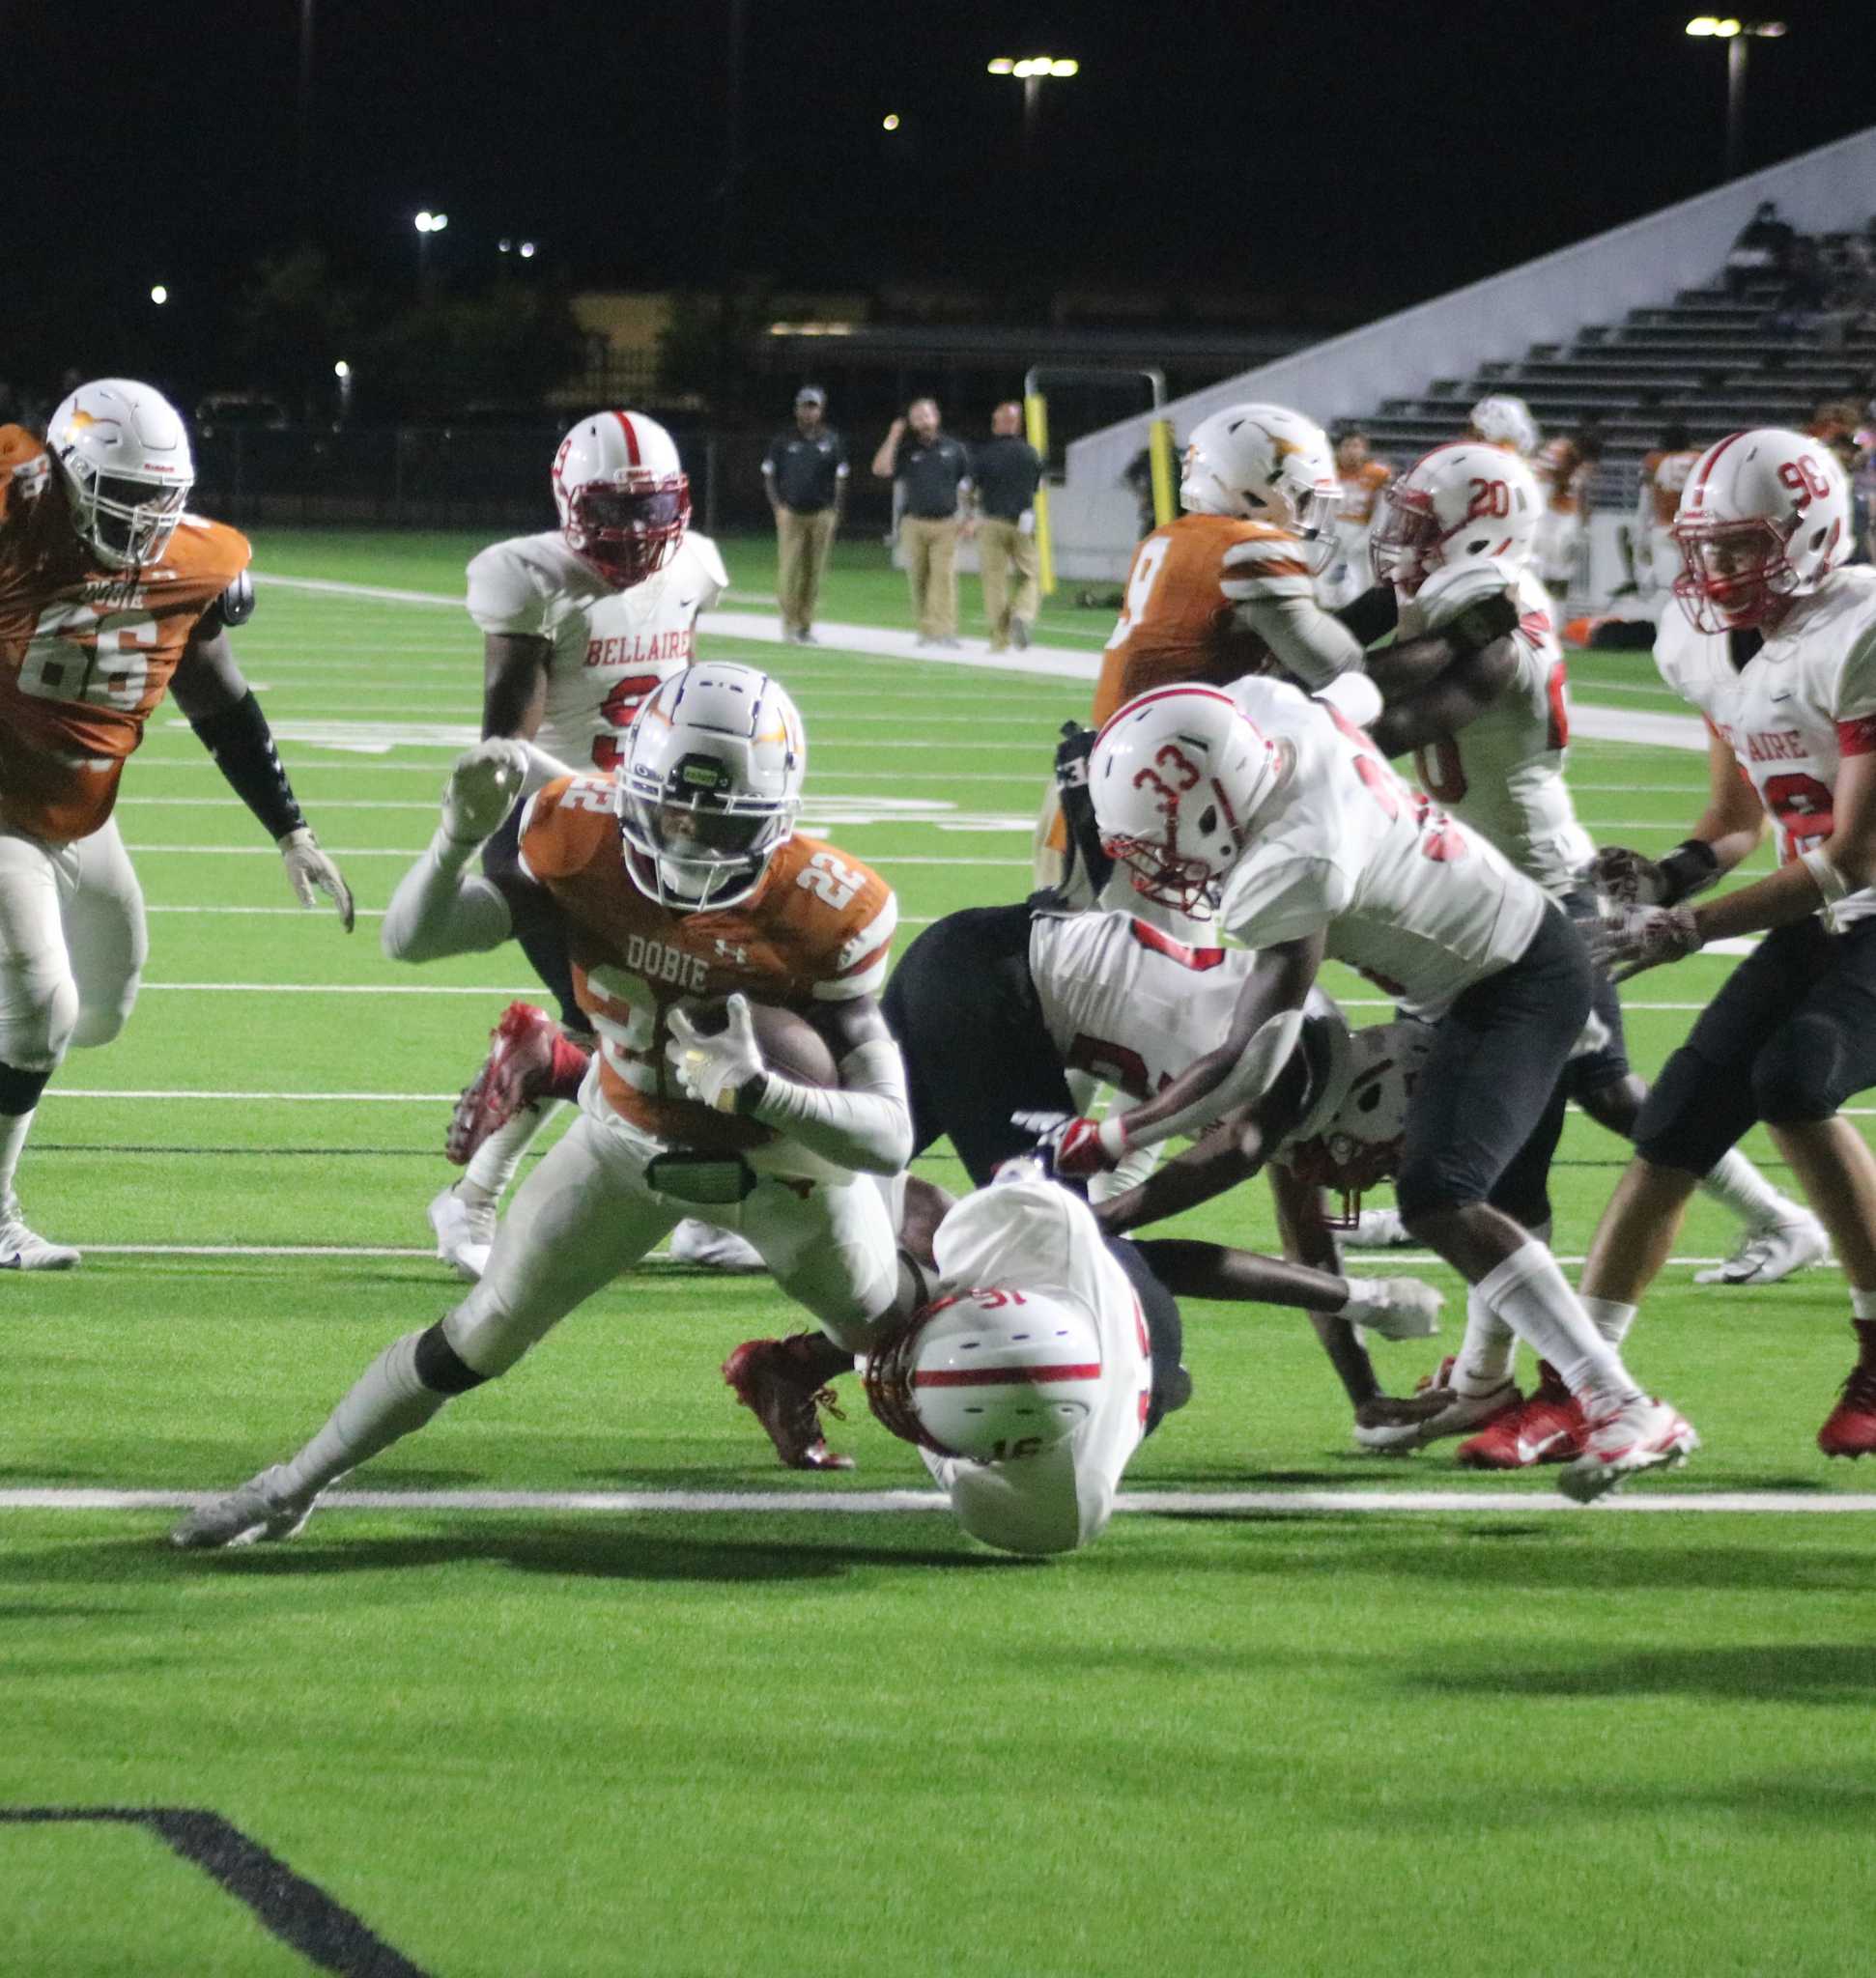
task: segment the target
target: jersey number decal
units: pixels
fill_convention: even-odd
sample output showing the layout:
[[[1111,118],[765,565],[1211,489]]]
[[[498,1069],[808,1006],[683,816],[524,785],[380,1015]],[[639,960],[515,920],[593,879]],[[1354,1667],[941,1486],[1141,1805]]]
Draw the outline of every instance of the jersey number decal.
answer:
[[[614,685],[598,710],[599,718],[607,722],[614,732],[596,736],[592,748],[592,759],[596,767],[609,771],[616,770],[621,760],[621,740],[643,700],[651,694],[662,682],[657,673],[626,676]]]
[[[576,777],[570,781],[563,800],[567,806],[599,815],[611,815],[615,809],[615,788],[612,783],[593,777]]]
[[[1814,498],[1823,498],[1830,494],[1830,486],[1812,456],[1807,453],[1784,463],[1778,468],[1778,482],[1797,496],[1795,505],[1801,516]]]
[[[1780,825],[1787,843],[1789,856],[1795,858],[1802,846],[1827,840],[1833,833],[1833,795],[1830,788],[1812,775],[1792,772],[1769,777],[1764,788],[1764,804]]]
[[[99,613],[93,606],[64,602],[48,606],[40,615],[17,674],[19,692],[37,698],[104,707],[132,714],[141,706],[149,685],[148,650],[156,644],[156,616],[149,611],[126,610]]]
[[[1107,641],[1105,649],[1111,650],[1123,643],[1147,610],[1149,600],[1171,546],[1168,538],[1155,536],[1142,546],[1131,572],[1123,608],[1114,630]]]
[[[662,1066],[661,1007],[654,990],[642,976],[606,965],[587,972],[588,988],[609,1004],[608,1010],[591,1012],[606,1060],[622,1082],[636,1091],[651,1095],[659,1093]]]
[[[863,883],[862,875],[830,852],[822,851],[812,856],[807,868],[798,876],[797,887],[811,891],[824,903],[838,911],[849,906]]]
[[[1151,1096],[1152,1087],[1148,1067],[1140,1055],[1127,1047],[1114,1044],[1085,1033],[1076,1033],[1066,1058],[1067,1068],[1088,1074],[1137,1098]]]

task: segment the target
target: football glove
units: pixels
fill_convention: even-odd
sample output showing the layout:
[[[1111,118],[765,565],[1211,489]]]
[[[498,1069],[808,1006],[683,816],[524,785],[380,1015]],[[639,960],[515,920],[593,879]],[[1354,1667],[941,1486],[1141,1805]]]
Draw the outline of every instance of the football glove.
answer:
[[[446,835],[458,845],[474,846],[488,839],[498,828],[521,792],[529,766],[526,746],[516,739],[484,740],[461,755],[451,771],[442,801],[442,827]]]
[[[1445,1302],[1443,1294],[1432,1286],[1411,1277],[1350,1280],[1350,1299],[1338,1315],[1394,1342],[1437,1335],[1438,1315]]]
[[[1019,1113],[1012,1116],[1012,1123],[1037,1134],[1037,1153],[1046,1164],[1048,1173],[1057,1178],[1078,1180],[1114,1169],[1126,1149],[1125,1134],[1119,1115],[1100,1120],[1086,1116]]]
[[[336,864],[320,847],[312,830],[301,826],[277,840],[291,888],[304,909],[319,905],[318,894],[324,892],[336,908],[343,929],[350,934],[355,925],[355,906],[352,892]]]
[[[1720,876],[1717,858],[1708,843],[1690,839],[1675,848],[1658,862],[1625,847],[1601,848],[1589,868],[1589,881],[1602,895],[1621,905],[1675,905],[1716,883]]]
[[[723,1031],[707,1035],[699,1031],[683,1007],[673,1008],[668,1020],[671,1035],[666,1055],[687,1095],[707,1107],[725,1113],[735,1112],[742,1088],[764,1075],[765,1066],[746,998],[737,993],[726,1001],[727,1021]]]
[[[1592,958],[1621,982],[1648,968],[1680,960],[1698,951],[1705,945],[1691,909],[1681,907],[1635,906],[1620,909],[1586,932]]]

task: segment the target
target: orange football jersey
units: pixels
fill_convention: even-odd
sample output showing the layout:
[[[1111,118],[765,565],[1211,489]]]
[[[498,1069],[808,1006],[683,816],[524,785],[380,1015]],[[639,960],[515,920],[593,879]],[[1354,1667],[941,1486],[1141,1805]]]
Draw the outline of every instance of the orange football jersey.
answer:
[[[1578,512],[1583,481],[1582,469],[1585,464],[1580,451],[1574,440],[1559,436],[1546,443],[1532,463],[1533,472],[1547,494],[1548,505],[1553,512],[1571,514]]]
[[[1261,561],[1258,574],[1266,579],[1311,579],[1299,544],[1293,556],[1284,555],[1282,546],[1295,542],[1288,532],[1266,523],[1193,512],[1177,518],[1149,534],[1135,551],[1119,621],[1107,643],[1095,691],[1093,718],[1097,727],[1129,699],[1160,686],[1194,683],[1221,685],[1256,668],[1269,657],[1264,641],[1236,622],[1236,608],[1223,592],[1225,555],[1236,545],[1251,541],[1270,543],[1276,553]]]
[[[99,830],[111,815],[124,762],[137,747],[200,618],[249,562],[250,546],[236,530],[189,515],[179,523],[159,563],[118,573],[96,563],[71,529],[53,464],[41,443],[18,426],[0,427],[0,819],[14,829],[55,842],[72,841]]]
[[[1640,471],[1643,488],[1651,502],[1653,521],[1660,529],[1671,526],[1677,517],[1680,500],[1691,469],[1700,457],[1698,449],[1672,451],[1652,450],[1643,459]]]
[[[757,891],[736,906],[683,913],[665,908],[641,892],[627,870],[611,778],[577,776],[549,784],[533,799],[521,833],[525,866],[564,911],[577,998],[601,1038],[601,1089],[611,1106],[634,1126],[667,1144],[710,1152],[748,1149],[776,1137],[754,1120],[716,1112],[686,1096],[666,1059],[668,1013],[677,1004],[741,992],[753,1001],[808,1012],[818,1003],[876,993],[883,985],[897,914],[895,892],[877,873],[819,841],[797,834],[777,852]]]
[[[1341,473],[1339,477],[1343,493],[1339,518],[1342,523],[1357,526],[1366,526],[1372,523],[1380,492],[1392,477],[1391,468],[1379,461],[1368,460],[1352,471]]]

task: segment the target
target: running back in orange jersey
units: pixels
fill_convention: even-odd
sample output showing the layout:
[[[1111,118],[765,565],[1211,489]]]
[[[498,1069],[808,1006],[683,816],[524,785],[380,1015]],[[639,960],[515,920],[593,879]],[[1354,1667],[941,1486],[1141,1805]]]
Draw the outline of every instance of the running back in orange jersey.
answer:
[[[1192,512],[1165,523],[1145,538],[1135,551],[1119,620],[1107,643],[1095,691],[1093,720],[1098,727],[1122,705],[1143,692],[1164,685],[1197,683],[1221,686],[1270,662],[1269,649],[1261,636],[1236,623],[1235,608],[1222,591],[1225,553],[1238,544],[1263,541],[1271,547],[1262,574],[1299,579],[1305,589],[1313,582],[1299,545],[1293,558],[1287,551],[1295,539],[1268,523]]]
[[[181,520],[159,563],[120,572],[98,565],[70,527],[53,465],[40,442],[18,426],[0,427],[0,822],[51,843],[75,840],[98,831],[111,815],[124,762],[137,748],[201,617],[250,561],[250,546],[237,531],[190,515]]]
[[[627,870],[611,777],[578,777],[551,783],[532,800],[520,835],[524,866],[564,911],[577,998],[601,1038],[601,1089],[610,1106],[634,1126],[666,1144],[707,1151],[744,1150],[776,1138],[754,1121],[716,1112],[685,1096],[665,1058],[669,1011],[681,1003],[741,992],[751,1000],[810,1014],[815,1004],[875,995],[884,985],[897,912],[893,889],[868,867],[819,841],[797,834],[778,849],[756,892],[735,906],[686,913],[662,906],[640,890]]]

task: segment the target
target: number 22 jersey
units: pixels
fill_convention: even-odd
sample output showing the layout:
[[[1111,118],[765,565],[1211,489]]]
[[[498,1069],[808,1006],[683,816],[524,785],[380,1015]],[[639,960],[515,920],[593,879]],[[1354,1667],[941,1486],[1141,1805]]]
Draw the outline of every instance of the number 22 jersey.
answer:
[[[1655,648],[1658,666],[1667,683],[1705,716],[1710,727],[1728,745],[1777,828],[1779,861],[1785,863],[1833,834],[1835,784],[1840,764],[1846,757],[1876,752],[1876,568],[1853,565],[1829,574],[1813,591],[1794,602],[1780,624],[1742,666],[1734,664],[1733,634],[1700,634],[1678,607],[1664,613]],[[1825,917],[1839,928],[1876,913],[1876,889],[1863,889],[1833,904]]]

